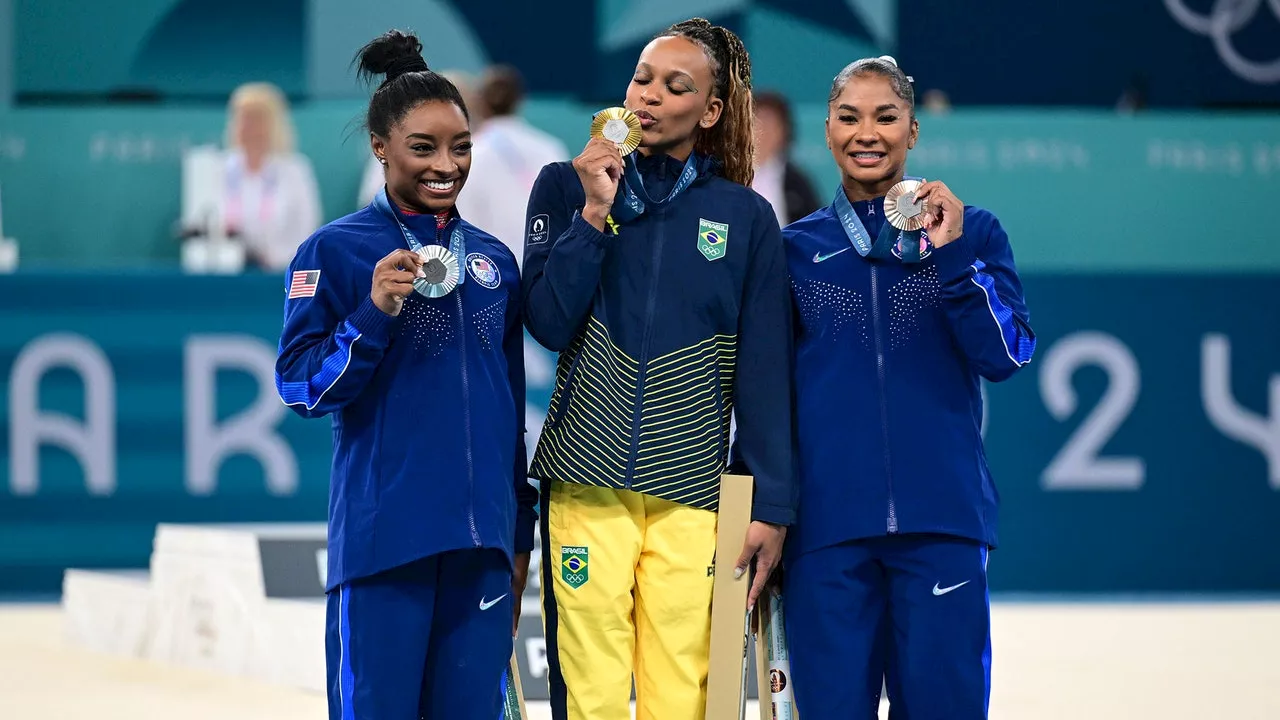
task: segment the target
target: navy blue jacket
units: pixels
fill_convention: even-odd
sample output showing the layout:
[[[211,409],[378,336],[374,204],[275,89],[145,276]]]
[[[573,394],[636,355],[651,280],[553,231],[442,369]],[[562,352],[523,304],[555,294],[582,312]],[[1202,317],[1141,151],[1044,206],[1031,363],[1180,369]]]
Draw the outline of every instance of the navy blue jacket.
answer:
[[[988,469],[980,431],[982,414],[981,379],[1001,382],[1030,361],[1036,345],[1008,237],[993,213],[966,206],[962,237],[936,250],[926,239],[920,264],[905,264],[897,257],[877,261],[861,256],[849,241],[833,208],[828,206],[784,229],[797,316],[796,380],[801,498],[798,524],[788,536],[788,553],[800,553],[850,540],[900,533],[942,533],[996,545],[998,536],[998,494]],[[884,223],[883,198],[852,204],[873,239]]]
[[[332,415],[334,445],[329,504],[328,588],[434,554],[473,547],[500,548],[509,555],[532,550],[536,491],[525,479],[523,333],[520,321],[519,275],[514,256],[505,245],[455,216],[445,228],[437,228],[435,216],[400,214],[420,243],[446,245],[454,225],[461,222],[466,233],[465,282],[442,299],[410,293],[397,317],[385,315],[370,299],[373,268],[386,254],[409,247],[398,227],[372,206],[326,225],[301,245],[285,279],[294,289],[286,303],[276,371],[277,388],[284,403],[304,418]],[[314,277],[314,296],[307,281]]]
[[[616,234],[599,232],[580,216],[586,197],[571,162],[553,163],[542,169],[531,194],[524,262],[525,323],[531,335],[546,348],[560,353],[555,390],[529,475],[536,478],[633,490],[695,507],[716,511],[720,478],[728,463],[731,417],[737,413],[737,454],[755,481],[753,519],[787,525],[795,518],[794,475],[791,430],[791,308],[781,234],[773,210],[757,192],[721,177],[714,159],[700,158],[696,180],[677,198],[619,226]],[[667,156],[633,156],[650,197],[665,198],[685,164]]]

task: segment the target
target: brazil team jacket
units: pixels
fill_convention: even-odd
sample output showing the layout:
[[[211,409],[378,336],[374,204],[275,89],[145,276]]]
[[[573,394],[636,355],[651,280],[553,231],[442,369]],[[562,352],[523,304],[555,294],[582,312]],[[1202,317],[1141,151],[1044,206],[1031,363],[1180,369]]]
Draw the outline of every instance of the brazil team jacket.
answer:
[[[830,205],[784,229],[797,315],[796,381],[801,496],[799,521],[788,537],[789,553],[804,552],[850,540],[899,533],[942,533],[997,545],[997,490],[988,469],[980,431],[982,414],[981,380],[1004,381],[1030,361],[1036,345],[1008,237],[995,216],[986,210],[966,206],[962,237],[937,249],[923,235],[920,264],[905,264],[896,256],[881,261],[863,257],[852,245]],[[884,224],[883,198],[852,204],[873,239]]]
[[[791,310],[781,234],[773,210],[756,192],[719,176],[714,159],[699,157],[696,179],[681,194],[604,234],[580,217],[586,196],[570,162],[550,164],[542,169],[530,197],[524,266],[525,323],[531,335],[545,347],[560,353],[554,392],[529,475],[536,478],[633,490],[699,508],[717,510],[719,482],[728,458],[731,418],[736,412],[737,438],[735,453],[755,479],[754,519],[788,525],[795,517],[791,433]],[[669,156],[635,157],[649,197],[665,198],[685,165]]]
[[[411,292],[398,316],[385,315],[370,299],[374,266],[394,249],[408,249],[404,236],[392,221],[373,205],[321,228],[299,248],[286,277],[289,288],[276,371],[277,389],[284,403],[302,417],[332,416],[334,450],[329,498],[329,588],[436,553],[476,547],[499,548],[509,554],[532,550],[536,492],[525,476],[523,343],[518,272],[514,256],[503,244],[455,216],[441,229],[434,216],[397,213],[422,245],[445,244],[459,222],[466,237],[463,284],[446,296],[433,299]]]

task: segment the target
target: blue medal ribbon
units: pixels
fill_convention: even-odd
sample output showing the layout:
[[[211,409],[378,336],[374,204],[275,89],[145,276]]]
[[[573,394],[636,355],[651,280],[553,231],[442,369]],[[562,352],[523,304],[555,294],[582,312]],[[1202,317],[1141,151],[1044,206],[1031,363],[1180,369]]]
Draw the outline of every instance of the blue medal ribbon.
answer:
[[[643,180],[638,170],[634,153],[624,159],[624,177],[621,187],[621,196],[614,204],[611,214],[617,223],[625,223],[642,215],[651,206],[659,206],[669,204],[681,193],[688,188],[697,177],[699,159],[697,153],[691,152],[676,182],[666,197],[659,201],[653,200],[645,190]]]
[[[424,247],[403,222],[399,214],[393,208],[386,195],[385,187],[376,194],[373,202],[374,206],[397,224],[411,250],[417,253]],[[466,273],[463,265],[465,257],[465,236],[461,228],[461,223],[456,223],[450,236],[449,251],[457,258],[458,268],[458,286],[464,284]]]
[[[899,244],[902,263],[911,264],[920,263],[920,240],[923,230],[905,231],[899,230],[886,220],[882,225],[874,243],[870,239],[870,234],[856,213],[841,186],[838,190],[833,205],[842,227],[855,250],[863,257],[869,257],[873,259],[886,259],[892,256],[892,248]],[[920,178],[907,177],[915,180]]]

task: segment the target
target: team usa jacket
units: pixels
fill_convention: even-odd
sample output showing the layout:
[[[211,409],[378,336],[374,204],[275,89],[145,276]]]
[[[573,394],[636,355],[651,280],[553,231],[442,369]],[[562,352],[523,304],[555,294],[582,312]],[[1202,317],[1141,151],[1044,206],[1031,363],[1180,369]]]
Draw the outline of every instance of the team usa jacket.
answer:
[[[903,263],[900,246],[882,261],[862,256],[850,241],[832,205],[786,227],[784,234],[797,316],[796,376],[800,494],[799,521],[788,536],[788,553],[801,553],[851,540],[904,533],[938,533],[972,539],[995,547],[998,539],[998,493],[989,471],[980,432],[983,412],[980,381],[1003,382],[1030,361],[1036,345],[1008,237],[992,212],[966,206],[962,237],[938,249],[922,235],[920,263]],[[851,204],[873,239],[884,224],[883,198]]]
[[[277,390],[286,406],[305,418],[332,415],[333,452],[328,513],[329,547],[328,589],[421,558],[448,551],[481,547],[501,549],[509,555],[532,550],[536,490],[527,482],[523,423],[525,392],[519,277],[515,258],[501,242],[461,219],[403,213],[392,204],[381,210],[375,204],[321,228],[299,248],[287,274],[288,295],[276,369]],[[463,283],[444,297],[430,299],[416,292],[409,294],[398,317],[385,314],[370,299],[374,266],[393,250],[409,247],[404,236],[391,211],[423,245],[447,245],[455,227],[463,231],[465,254],[460,260]]]

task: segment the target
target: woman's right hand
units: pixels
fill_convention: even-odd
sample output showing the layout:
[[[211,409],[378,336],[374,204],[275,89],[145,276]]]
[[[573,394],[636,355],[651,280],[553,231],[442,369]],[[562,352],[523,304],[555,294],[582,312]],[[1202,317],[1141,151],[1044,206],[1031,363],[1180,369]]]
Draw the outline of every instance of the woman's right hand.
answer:
[[[623,172],[623,159],[619,147],[611,141],[601,138],[592,138],[587,144],[581,154],[572,161],[586,196],[586,203],[583,210],[583,218],[603,233]]]
[[[414,291],[413,282],[415,278],[426,277],[421,268],[422,258],[415,253],[406,249],[398,249],[393,251],[377,263],[373,271],[371,297],[375,305],[384,313],[391,316],[397,316],[401,310],[405,299]]]

